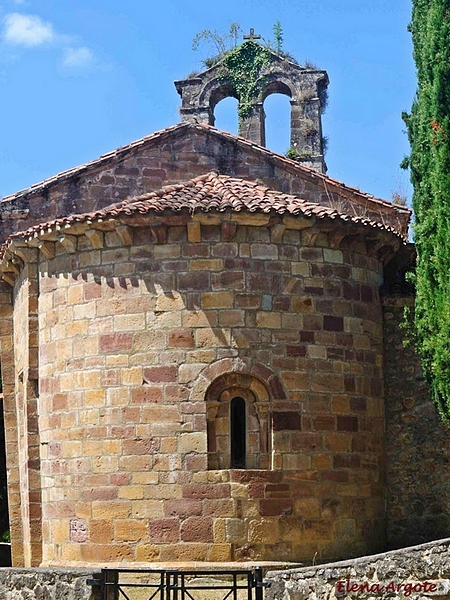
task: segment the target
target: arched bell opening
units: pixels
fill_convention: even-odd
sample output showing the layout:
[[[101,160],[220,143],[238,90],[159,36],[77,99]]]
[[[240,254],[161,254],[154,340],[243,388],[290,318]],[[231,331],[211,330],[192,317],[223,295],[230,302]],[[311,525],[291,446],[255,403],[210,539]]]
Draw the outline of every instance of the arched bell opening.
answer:
[[[281,154],[285,154],[290,147],[291,143],[291,104],[288,96],[277,92],[267,95],[263,105],[265,116],[265,133],[266,147],[275,152]]]
[[[227,131],[235,135],[238,135],[238,102],[236,98],[229,96],[216,104],[213,115],[214,124],[213,122],[214,127],[223,131]]]

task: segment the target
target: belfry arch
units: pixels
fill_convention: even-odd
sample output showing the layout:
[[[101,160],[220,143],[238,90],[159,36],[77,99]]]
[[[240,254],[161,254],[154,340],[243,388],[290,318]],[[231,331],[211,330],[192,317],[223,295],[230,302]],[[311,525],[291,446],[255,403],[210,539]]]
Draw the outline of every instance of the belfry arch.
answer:
[[[272,63],[261,70],[260,77],[264,78],[264,84],[258,97],[253,100],[251,113],[239,122],[239,135],[262,146],[266,145],[264,101],[269,95],[276,93],[289,96],[291,106],[290,127],[290,146],[296,155],[296,160],[321,172],[326,172],[326,165],[324,160],[321,116],[324,109],[324,93],[328,85],[328,76],[326,71],[300,66],[272,52]],[[230,96],[239,99],[233,85],[224,82],[223,71],[220,63],[197,75],[175,82],[176,89],[181,97],[180,117],[183,122],[200,123],[215,126],[214,109],[220,101]]]

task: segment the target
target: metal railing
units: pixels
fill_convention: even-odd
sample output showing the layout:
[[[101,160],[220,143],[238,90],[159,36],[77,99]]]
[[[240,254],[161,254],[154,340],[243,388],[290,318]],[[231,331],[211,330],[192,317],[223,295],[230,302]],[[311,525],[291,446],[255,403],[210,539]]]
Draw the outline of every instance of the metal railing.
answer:
[[[100,586],[102,600],[263,600],[263,589],[268,586],[263,580],[263,569],[259,567],[252,570],[194,570],[190,571],[178,570],[134,569],[101,569],[101,580],[94,579],[88,580],[89,585]]]

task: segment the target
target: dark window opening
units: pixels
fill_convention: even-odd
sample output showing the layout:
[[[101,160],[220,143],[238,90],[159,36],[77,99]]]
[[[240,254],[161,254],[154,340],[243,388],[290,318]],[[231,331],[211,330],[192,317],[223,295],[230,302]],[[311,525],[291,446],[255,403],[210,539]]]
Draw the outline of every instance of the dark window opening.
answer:
[[[246,404],[244,399],[240,397],[236,397],[231,400],[230,429],[230,437],[231,447],[230,466],[231,468],[242,469],[246,468]]]

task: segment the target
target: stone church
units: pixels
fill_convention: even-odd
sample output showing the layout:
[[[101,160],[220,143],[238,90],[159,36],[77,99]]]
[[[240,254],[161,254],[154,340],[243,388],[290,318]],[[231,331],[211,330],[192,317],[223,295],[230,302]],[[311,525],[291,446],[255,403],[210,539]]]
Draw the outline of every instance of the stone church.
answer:
[[[300,66],[274,54],[251,114],[241,121],[239,136],[214,129],[214,106],[235,91],[219,74],[220,65],[175,84],[181,99],[181,122],[1,200],[0,339],[9,515],[14,566],[139,562],[320,561],[357,556],[450,535],[449,434],[436,417],[412,349],[403,347],[402,314],[414,298],[403,277],[414,261],[414,248],[407,241],[410,210],[351,188],[327,176],[322,143],[321,112],[328,81],[327,72]],[[291,103],[291,146],[297,150],[297,161],[277,154],[264,147],[264,99],[273,92],[288,95]]]

